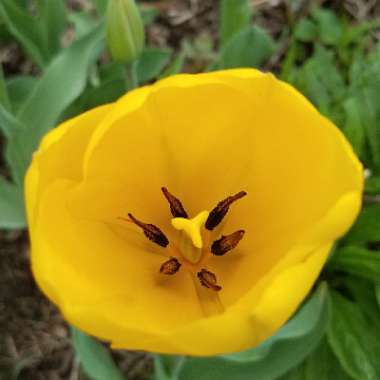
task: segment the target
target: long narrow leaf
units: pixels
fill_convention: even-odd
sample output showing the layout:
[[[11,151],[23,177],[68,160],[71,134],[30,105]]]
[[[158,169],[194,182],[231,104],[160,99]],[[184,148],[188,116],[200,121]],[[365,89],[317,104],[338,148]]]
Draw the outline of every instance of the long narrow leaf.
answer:
[[[98,342],[92,338],[73,327],[71,329],[73,345],[82,365],[84,371],[90,380],[125,380],[121,372],[113,361],[108,351]]]
[[[325,338],[319,346],[305,361],[302,365],[294,369],[290,372],[277,380],[350,380],[348,374],[344,371],[335,355],[333,353]]]
[[[41,25],[19,5],[13,0],[1,0],[0,5],[0,16],[7,26],[8,29],[17,41],[21,44],[28,54],[35,62],[39,66],[42,68],[47,64],[48,58],[45,51],[41,32]]]
[[[5,137],[10,138],[11,135],[22,128],[22,124],[1,104],[0,105],[0,130]]]
[[[39,8],[39,20],[42,26],[42,36],[44,40],[45,44],[45,48],[49,55],[49,57],[53,57],[60,49],[60,39],[65,27],[66,17],[65,5],[63,0],[38,0]]]
[[[380,283],[380,252],[368,250],[369,249],[353,246],[347,246],[337,251],[329,263],[329,267],[348,273],[352,275],[356,275],[372,281]]]
[[[141,56],[137,62],[137,75],[139,83],[144,83],[148,81],[153,79],[159,75],[168,62],[172,53],[171,49],[146,48],[143,52]]]
[[[89,66],[96,60],[104,45],[104,29],[102,24],[66,49],[52,62],[19,111],[17,118],[25,123],[26,127],[14,134],[9,141],[6,152],[8,162],[12,170],[13,175],[16,182],[22,184],[25,171],[30,162],[32,154],[37,147],[42,136],[55,125],[63,111],[81,94],[87,82]]]
[[[23,194],[21,190],[15,185],[9,182],[0,176],[0,228],[7,229],[21,228],[25,227],[25,217],[23,203]]]
[[[98,15],[103,16],[105,14],[107,6],[107,0],[93,0],[93,2],[96,8]]]
[[[38,83],[38,78],[33,76],[25,75],[18,75],[20,76],[15,76],[7,80],[7,90],[11,105],[12,105],[12,110],[16,115],[20,108],[25,102],[29,95],[33,90],[34,86]]]
[[[264,30],[256,26],[252,26],[234,35],[223,48],[221,52],[220,62],[219,63],[222,68],[251,67],[259,67],[267,61],[275,51],[276,45],[270,35]]]
[[[252,8],[250,0],[222,0],[220,5],[221,9],[221,15],[220,36],[221,46],[223,46],[235,35],[245,29],[250,25],[252,14]]]
[[[358,380],[376,380],[380,378],[380,363],[378,355],[380,348],[380,335],[378,330],[367,321],[359,307],[335,291],[332,295],[332,318],[329,326],[327,335],[329,343],[342,366],[351,378]]]
[[[1,63],[0,66],[0,105],[2,105],[5,109],[10,110],[11,110],[11,106],[10,102],[6,85],[3,70]]]

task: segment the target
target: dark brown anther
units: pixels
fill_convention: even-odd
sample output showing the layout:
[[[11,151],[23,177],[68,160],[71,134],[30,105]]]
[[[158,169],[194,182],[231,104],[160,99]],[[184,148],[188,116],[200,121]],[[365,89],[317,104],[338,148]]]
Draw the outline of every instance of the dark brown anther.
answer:
[[[169,243],[169,241],[162,231],[159,228],[152,224],[147,224],[140,221],[136,219],[133,215],[129,213],[128,215],[132,222],[141,228],[148,239],[159,245],[163,247],[166,247]]]
[[[231,204],[237,200],[241,199],[242,198],[248,194],[244,191],[242,191],[232,196],[230,196],[218,203],[216,207],[211,211],[205,224],[206,229],[211,230],[213,230],[216,226],[220,224],[224,217],[227,213]]]
[[[223,236],[219,239],[213,242],[211,246],[211,251],[214,255],[218,256],[222,256],[223,255],[229,251],[235,248],[240,241],[243,237],[245,232],[244,230],[239,230],[227,236]]]
[[[219,291],[223,288],[221,286],[217,285],[217,280],[215,274],[205,269],[202,269],[201,271],[197,273],[197,275],[199,279],[202,286],[209,288],[215,291]]]
[[[182,264],[175,258],[173,257],[167,261],[162,264],[160,268],[160,273],[167,275],[172,275],[176,273],[180,268]]]
[[[180,200],[174,196],[164,187],[161,188],[161,189],[163,193],[170,205],[170,210],[173,216],[173,217],[177,217],[188,218],[188,216]]]

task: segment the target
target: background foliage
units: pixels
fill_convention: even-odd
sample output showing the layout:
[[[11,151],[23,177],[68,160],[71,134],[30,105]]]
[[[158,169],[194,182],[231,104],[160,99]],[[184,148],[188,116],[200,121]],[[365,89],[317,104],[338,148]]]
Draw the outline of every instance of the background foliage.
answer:
[[[210,38],[200,36],[190,41],[184,40],[180,48],[147,46],[136,64],[138,83],[142,84],[186,70],[206,71],[245,66],[272,69],[282,79],[292,84],[310,99],[322,113],[334,121],[350,141],[367,170],[363,210],[355,226],[337,245],[312,294],[293,319],[274,336],[257,348],[237,354],[210,358],[193,358],[158,356],[154,358],[156,380],[230,379],[285,380],[380,380],[380,134],[380,45],[376,32],[380,26],[380,19],[369,19],[356,23],[343,11],[311,4],[305,12],[302,1],[285,1],[289,20],[276,38],[255,23],[255,9],[249,0],[223,0],[215,3],[219,14],[219,31],[217,49]],[[62,121],[95,106],[113,101],[127,90],[124,65],[110,61],[106,53],[104,19],[107,0],[93,0],[94,12],[68,11],[63,0],[0,0],[0,40],[5,43],[14,39],[33,65],[36,75],[6,76],[0,66],[0,126],[5,166],[0,179],[0,228],[5,229],[26,228],[23,200],[23,179],[33,153],[45,133]],[[72,339],[84,372],[91,379],[124,379],[105,346],[73,328]],[[20,362],[0,369],[0,379],[18,379],[25,363]],[[151,25],[159,15],[156,7],[145,2],[140,8],[145,25]],[[61,43],[69,25],[75,32],[69,42]]]

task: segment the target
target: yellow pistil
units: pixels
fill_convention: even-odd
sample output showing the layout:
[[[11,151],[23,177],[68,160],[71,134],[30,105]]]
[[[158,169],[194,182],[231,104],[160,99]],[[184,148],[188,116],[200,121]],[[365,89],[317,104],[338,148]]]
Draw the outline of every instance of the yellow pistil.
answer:
[[[194,246],[199,249],[202,249],[203,245],[201,230],[205,223],[209,215],[209,211],[201,211],[198,215],[191,219],[184,218],[180,217],[174,218],[171,221],[172,226],[176,229],[184,232],[191,240]]]

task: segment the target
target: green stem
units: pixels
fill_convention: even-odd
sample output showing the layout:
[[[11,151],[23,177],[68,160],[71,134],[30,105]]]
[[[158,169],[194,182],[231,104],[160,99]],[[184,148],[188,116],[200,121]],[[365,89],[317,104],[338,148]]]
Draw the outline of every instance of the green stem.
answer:
[[[138,87],[137,68],[137,62],[136,60],[126,66],[126,89],[129,91],[134,89]]]

